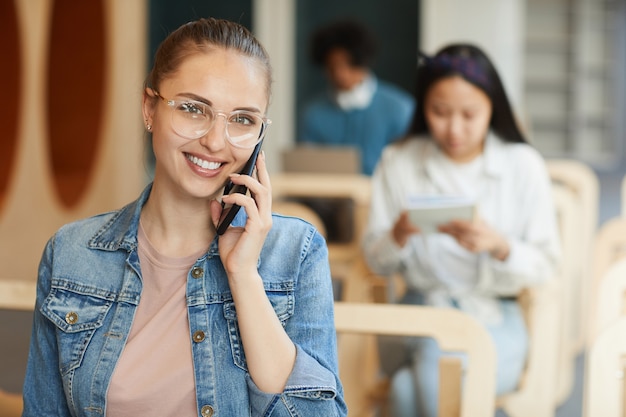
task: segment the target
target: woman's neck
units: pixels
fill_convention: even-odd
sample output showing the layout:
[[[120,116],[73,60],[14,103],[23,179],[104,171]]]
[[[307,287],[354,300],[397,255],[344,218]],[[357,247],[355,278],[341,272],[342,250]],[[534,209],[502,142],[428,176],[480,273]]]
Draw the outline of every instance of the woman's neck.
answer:
[[[156,249],[162,254],[173,257],[182,257],[208,248],[215,235],[215,229],[211,222],[210,208],[208,201],[191,200],[186,202],[160,198],[159,194],[153,190],[142,209],[140,220],[145,233]]]

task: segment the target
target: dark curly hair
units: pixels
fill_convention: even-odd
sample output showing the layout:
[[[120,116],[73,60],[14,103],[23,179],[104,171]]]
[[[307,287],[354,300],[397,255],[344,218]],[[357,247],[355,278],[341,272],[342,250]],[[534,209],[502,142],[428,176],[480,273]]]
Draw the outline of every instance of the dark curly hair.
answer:
[[[346,50],[350,56],[352,65],[359,67],[369,67],[372,63],[376,53],[377,46],[375,38],[369,30],[362,24],[354,20],[347,19],[333,22],[318,29],[312,34],[310,48],[311,58],[314,64],[319,66],[323,66],[330,51],[334,49],[339,48]]]

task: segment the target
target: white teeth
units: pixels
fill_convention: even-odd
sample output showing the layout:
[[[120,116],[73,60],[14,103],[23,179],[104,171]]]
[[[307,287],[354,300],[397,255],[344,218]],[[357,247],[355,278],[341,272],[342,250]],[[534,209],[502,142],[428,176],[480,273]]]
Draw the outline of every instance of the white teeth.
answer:
[[[211,162],[204,160],[201,159],[191,155],[187,154],[187,159],[189,160],[196,165],[204,169],[208,169],[213,170],[218,169],[221,165],[221,163],[217,162]]]

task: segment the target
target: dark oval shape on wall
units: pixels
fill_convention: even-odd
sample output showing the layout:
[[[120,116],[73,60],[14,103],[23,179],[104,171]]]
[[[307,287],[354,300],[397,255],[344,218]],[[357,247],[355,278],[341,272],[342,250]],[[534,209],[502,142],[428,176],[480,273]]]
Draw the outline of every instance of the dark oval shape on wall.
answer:
[[[0,149],[0,208],[4,205],[9,185],[11,181],[16,157],[16,151],[18,140],[18,131],[22,100],[20,87],[22,83],[22,57],[17,15],[14,1],[0,1],[0,51],[2,51],[2,63],[0,67],[0,89],[2,96],[0,103],[0,126],[1,130]]]
[[[78,1],[66,0],[54,0],[48,50],[47,111],[48,134],[50,149],[50,157],[57,194],[64,205],[70,207],[76,205],[85,193],[94,170],[102,134],[102,126],[106,85],[106,20],[103,0]]]

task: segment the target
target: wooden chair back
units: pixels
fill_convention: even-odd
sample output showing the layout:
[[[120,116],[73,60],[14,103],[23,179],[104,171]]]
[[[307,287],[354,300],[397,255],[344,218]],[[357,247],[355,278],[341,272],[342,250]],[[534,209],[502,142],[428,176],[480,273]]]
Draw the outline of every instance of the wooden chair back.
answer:
[[[575,366],[572,344],[568,337],[573,318],[566,317],[566,313],[574,308],[571,282],[573,275],[574,264],[563,262],[554,278],[546,284],[524,290],[517,298],[524,312],[529,335],[529,349],[526,367],[519,386],[515,391],[498,397],[498,407],[504,409],[510,417],[553,417],[560,399],[571,390],[574,378]],[[559,226],[564,260],[570,257],[575,250],[573,239],[578,226],[577,203],[571,190],[561,184],[553,183],[552,192]]]
[[[576,367],[576,358],[579,352],[578,343],[581,315],[580,304],[580,295],[581,275],[579,259],[581,254],[581,214],[579,200],[572,189],[559,183],[553,183],[552,190],[560,233],[561,249],[561,264],[559,270],[560,298],[560,335],[558,343],[558,363],[556,387],[556,406],[562,404],[569,396],[574,386]]]
[[[575,240],[569,244],[574,246],[572,256],[566,259],[572,266],[573,275],[570,280],[571,284],[572,304],[575,308],[571,312],[574,316],[574,326],[570,328],[571,339],[576,353],[581,353],[586,346],[587,331],[590,313],[590,285],[592,278],[592,250],[598,226],[599,194],[599,180],[592,168],[583,162],[570,159],[547,159],[546,164],[552,182],[566,187],[574,193],[577,204],[578,217],[575,235],[570,237]]]
[[[11,281],[5,280],[0,280],[0,309],[13,310],[19,310],[26,311],[33,310],[35,304],[36,288],[36,283],[29,281],[19,281],[15,280]]]
[[[626,309],[626,258],[617,261],[610,265],[599,282],[597,302],[593,317],[594,322],[593,331],[591,335],[592,340],[596,338],[607,328],[619,318],[625,315]]]
[[[622,316],[602,331],[596,338],[591,341],[586,363],[584,387],[583,412],[583,417],[626,417],[626,386],[625,382],[626,368],[626,316]]]
[[[29,281],[14,281],[0,280],[0,310],[9,310],[32,311],[35,305],[36,283]],[[23,406],[21,394],[6,392],[0,389],[0,417],[21,417]]]
[[[620,260],[626,257],[626,217],[615,217],[605,222],[600,228],[595,237],[593,256],[593,273],[591,285],[591,304],[590,317],[594,317],[599,310],[600,296],[600,286],[602,281],[611,265]],[[590,318],[587,322],[588,340],[589,344],[600,333],[597,327],[598,321]]]
[[[476,416],[493,417],[495,410],[495,391],[496,359],[495,348],[489,334],[482,324],[459,310],[409,305],[335,302],[335,323],[338,336],[340,377],[344,386],[346,400],[352,417],[372,416],[373,411],[368,396],[378,382],[378,367],[374,335],[415,336],[433,337],[444,351],[467,353],[468,360],[466,367],[461,373],[459,363],[447,358],[439,365],[442,371],[440,388],[440,417],[460,416],[465,417]]]

